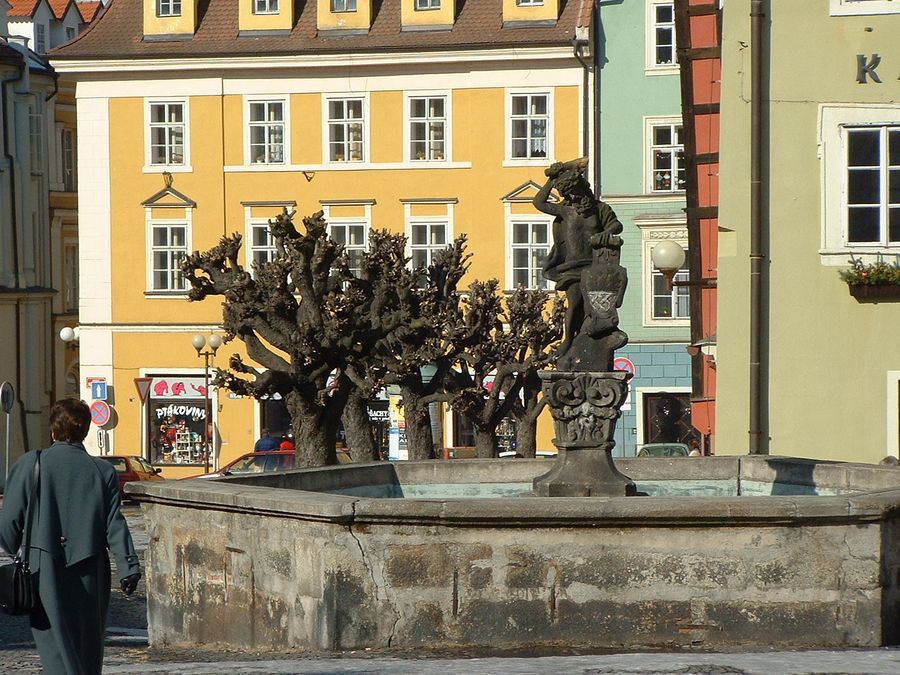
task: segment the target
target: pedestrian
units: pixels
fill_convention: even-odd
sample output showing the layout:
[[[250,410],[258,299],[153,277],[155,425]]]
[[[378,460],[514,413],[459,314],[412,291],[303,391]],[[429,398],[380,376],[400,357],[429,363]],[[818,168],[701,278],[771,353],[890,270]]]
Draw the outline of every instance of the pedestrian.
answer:
[[[51,446],[40,452],[39,479],[28,557],[38,597],[29,618],[32,631],[44,671],[48,675],[92,675],[101,673],[107,612],[110,598],[111,573],[107,548],[114,554],[121,589],[127,596],[133,593],[141,576],[139,562],[126,521],[121,511],[117,476],[113,465],[88,454],[83,444],[91,423],[90,410],[85,402],[74,399],[63,399],[54,404],[50,412]],[[0,516],[0,544],[8,553],[16,552],[21,542],[37,452],[27,452],[13,467],[9,475]]]
[[[285,438],[280,442],[279,449],[282,451],[295,451],[296,447],[293,439],[289,438]]]
[[[279,440],[273,436],[265,429],[263,429],[261,436],[256,442],[254,446],[254,452],[262,452],[278,450],[279,448]]]

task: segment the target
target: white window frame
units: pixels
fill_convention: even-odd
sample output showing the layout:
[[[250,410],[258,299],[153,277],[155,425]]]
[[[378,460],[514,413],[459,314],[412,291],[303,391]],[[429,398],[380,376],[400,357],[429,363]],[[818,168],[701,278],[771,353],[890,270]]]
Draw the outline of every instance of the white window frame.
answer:
[[[279,0],[253,0],[252,13],[256,15],[273,15],[279,13]]]
[[[77,36],[77,28],[73,26],[66,26],[65,29],[66,41],[69,41],[73,39]]]
[[[672,126],[674,139],[674,126],[682,126],[682,140],[684,132],[682,118],[678,116],[667,116],[665,117],[644,117],[644,142],[645,146],[644,159],[644,169],[645,193],[662,195],[675,194],[681,194],[685,193],[685,187],[660,190],[655,189],[654,162],[654,154],[656,146],[653,145],[653,131],[656,126]],[[682,154],[681,168],[686,181],[684,150],[684,143],[680,145]],[[675,157],[678,145],[674,144],[665,147],[673,148],[673,169],[676,164]],[[673,185],[676,183],[673,176]]]
[[[190,151],[190,112],[189,99],[176,97],[168,98],[154,98],[145,98],[145,165],[142,170],[146,173],[159,173],[166,171],[173,173],[180,172],[191,172]],[[156,164],[152,163],[152,133],[151,110],[153,105],[161,104],[178,104],[183,106],[183,163]]]
[[[65,237],[63,241],[61,254],[62,270],[62,290],[61,297],[63,313],[77,313],[79,302],[79,263],[78,238]],[[74,253],[70,260],[70,251]]]
[[[157,17],[174,17],[181,16],[182,8],[182,0],[156,0],[156,13]]]
[[[518,287],[514,282],[514,257],[513,253],[515,248],[525,248],[530,249],[545,247],[548,255],[553,245],[552,225],[553,217],[543,215],[519,214],[514,214],[507,208],[506,221],[505,268],[505,279],[504,288],[508,291],[513,291]],[[520,223],[526,223],[530,226],[540,224],[546,226],[547,242],[530,242],[525,245],[516,245],[513,240],[514,226]],[[527,285],[527,289],[542,288],[549,290],[554,289],[554,283],[544,277],[544,284],[540,286]]]
[[[246,252],[246,269],[253,274],[253,263],[256,258],[256,253],[265,253],[266,262],[270,262],[276,258],[278,254],[274,239],[271,234],[269,227],[269,218],[261,217],[247,217],[246,224],[246,239],[247,243]],[[255,244],[254,232],[259,229],[265,230],[268,244],[263,246],[259,246]]]
[[[35,52],[42,54],[46,53],[47,47],[47,26],[42,23],[34,23],[35,48]]]
[[[328,234],[332,239],[333,228],[338,227],[346,227],[354,225],[363,225],[363,233],[364,241],[362,246],[345,246],[345,250],[360,250],[366,253],[369,249],[369,232],[372,227],[372,207],[374,200],[370,201],[350,202],[342,202],[333,204],[323,203],[323,216],[327,223]],[[331,210],[333,206],[364,206],[364,212],[362,216],[335,217],[331,217]]]
[[[41,95],[34,95],[29,101],[28,107],[29,131],[29,150],[30,174],[43,174],[46,149],[46,144],[44,140],[47,135],[45,125],[45,107]]]
[[[543,88],[526,88],[506,89],[505,94],[505,157],[504,166],[543,166],[551,164],[555,161],[554,138],[554,125],[555,121],[554,108],[554,87],[545,87]],[[547,114],[546,157],[538,157],[516,158],[512,156],[513,145],[512,140],[512,128],[513,124],[512,107],[513,97],[524,96],[547,96]]]
[[[291,128],[290,121],[290,97],[278,96],[268,97],[244,97],[244,149],[245,165],[268,165],[283,166],[290,163],[291,152],[290,143]],[[265,128],[278,126],[282,126],[282,161],[270,161],[268,155],[268,142],[265,143],[267,151],[261,162],[255,161],[251,153],[251,127],[260,126]],[[261,121],[251,121],[251,108],[253,104],[264,104],[268,112],[268,106],[272,104],[280,104],[282,111],[282,119],[274,121],[265,120]]]
[[[340,13],[357,12],[357,0],[330,0],[330,9],[332,13]]]
[[[404,161],[416,164],[431,163],[440,163],[445,164],[451,161],[451,152],[452,142],[451,131],[452,127],[451,104],[452,94],[447,91],[422,91],[418,92],[405,92],[404,97]],[[443,141],[444,147],[444,155],[442,159],[432,159],[427,156],[423,159],[418,159],[412,156],[412,103],[414,99],[423,99],[444,98],[444,137]],[[425,117],[426,120],[432,119]],[[415,118],[418,120],[423,118]]]
[[[412,215],[412,207],[417,202],[404,202],[404,211],[405,233],[407,239],[406,254],[411,260],[409,265],[414,269],[416,264],[412,261],[414,250],[426,250],[426,264],[430,264],[436,252],[446,249],[453,241],[455,235],[453,226],[455,201],[446,201],[446,215],[416,216]],[[445,244],[437,244],[413,245],[413,227],[418,225],[435,226],[444,225]]]
[[[900,13],[900,3],[896,0],[830,0],[830,16],[848,16],[871,15]]]
[[[429,11],[440,10],[441,6],[441,0],[415,0],[414,7],[414,11]]]
[[[675,42],[674,4],[673,0],[646,0],[645,27],[645,43],[646,47],[645,60],[645,72],[649,75],[673,75],[679,73],[680,67],[677,61],[677,50]],[[656,8],[661,5],[673,5],[672,41],[673,62],[669,64],[658,64],[656,58],[657,45],[656,34],[657,29],[656,14]]]
[[[543,0],[516,0],[516,6],[521,7],[528,7],[543,6],[544,3]]]
[[[335,94],[322,97],[323,113],[323,154],[324,164],[338,166],[349,164],[365,164],[369,162],[370,145],[369,138],[369,99],[368,94]],[[361,101],[362,117],[360,121],[362,126],[362,151],[360,159],[349,159],[337,160],[331,160],[330,130],[332,123],[329,114],[329,103],[336,101],[352,101]],[[343,118],[342,124],[347,124],[347,120],[356,118]],[[349,139],[345,140],[345,144],[350,143]]]
[[[156,250],[153,244],[153,237],[154,229],[158,227],[185,227],[185,235],[184,254],[186,258],[192,249],[192,232],[191,213],[190,209],[185,209],[183,217],[177,218],[153,218],[151,214],[151,208],[146,208],[146,215],[147,267],[146,286],[148,295],[169,296],[186,296],[190,287],[189,283],[184,279],[184,288],[168,288],[162,289],[154,287],[154,254]]]
[[[688,251],[688,235],[685,221],[681,219],[658,218],[650,220],[636,219],[635,224],[641,230],[642,246],[641,256],[642,304],[643,327],[690,327],[689,304],[687,316],[679,317],[654,317],[654,280],[660,273],[655,270],[651,258],[653,248],[662,241],[674,241]],[[682,269],[676,275],[675,280],[688,280],[687,258]],[[677,294],[687,296],[688,287],[673,287],[672,292],[673,304]]]
[[[683,394],[692,392],[691,387],[681,386],[645,386],[641,387],[635,387],[635,404],[636,440],[635,455],[647,444],[642,442],[645,437],[645,422],[644,417],[645,403],[644,398],[648,395],[664,393]]]
[[[846,132],[847,128],[896,126],[900,117],[900,105],[855,105],[821,105],[819,109],[819,155],[821,159],[821,174],[820,191],[822,202],[822,235],[820,253],[820,261],[823,266],[847,267],[851,255],[868,263],[877,261],[879,255],[900,255],[900,246],[896,243],[890,245],[852,244],[847,241],[848,220],[847,215],[847,153]]]

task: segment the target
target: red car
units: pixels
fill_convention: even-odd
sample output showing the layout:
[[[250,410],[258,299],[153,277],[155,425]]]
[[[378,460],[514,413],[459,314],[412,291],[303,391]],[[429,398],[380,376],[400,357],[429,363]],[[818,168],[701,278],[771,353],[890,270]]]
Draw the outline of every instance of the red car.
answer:
[[[161,469],[153,467],[148,461],[138,456],[109,455],[99,457],[112,464],[116,471],[119,484],[119,490],[121,498],[125,500],[124,486],[126,483],[134,481],[147,481],[164,480],[159,474]]]

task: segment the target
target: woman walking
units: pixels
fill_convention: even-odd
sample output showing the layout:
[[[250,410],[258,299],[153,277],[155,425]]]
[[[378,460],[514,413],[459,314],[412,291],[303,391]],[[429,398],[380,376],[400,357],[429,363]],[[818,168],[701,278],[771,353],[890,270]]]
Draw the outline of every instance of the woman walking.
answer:
[[[39,483],[32,523],[30,551],[26,552],[40,599],[30,616],[31,628],[45,673],[49,675],[92,675],[101,673],[107,612],[110,596],[110,569],[107,548],[115,555],[120,587],[127,596],[133,593],[141,576],[138,559],[126,521],[121,512],[117,478],[113,465],[88,455],[82,443],[87,435],[91,421],[89,408],[83,401],[65,399],[55,403],[50,412],[51,447],[40,452]],[[7,482],[0,519],[0,546],[12,554],[21,543],[37,452],[27,452],[12,468]]]

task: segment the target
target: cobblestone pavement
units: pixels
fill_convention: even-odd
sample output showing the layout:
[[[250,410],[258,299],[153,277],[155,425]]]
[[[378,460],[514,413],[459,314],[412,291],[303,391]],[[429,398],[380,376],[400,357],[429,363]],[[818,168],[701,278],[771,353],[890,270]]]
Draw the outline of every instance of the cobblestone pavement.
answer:
[[[522,656],[495,658],[449,658],[421,652],[389,654],[368,651],[347,652],[326,658],[296,653],[274,654],[249,654],[219,650],[163,651],[150,649],[147,642],[145,585],[142,579],[135,594],[127,598],[114,586],[111,602],[104,671],[106,675],[132,674],[149,675],[274,675],[349,673],[364,675],[467,675],[472,674],[523,675],[554,673],[597,675],[840,675],[848,674],[895,675],[900,672],[900,648],[833,651],[770,651],[714,653],[685,652],[671,653],[636,653],[558,656]],[[0,614],[0,675],[37,675],[41,669],[26,619]],[[127,504],[124,508],[138,552],[143,560],[147,539],[139,507]],[[9,559],[0,551],[0,563]]]

